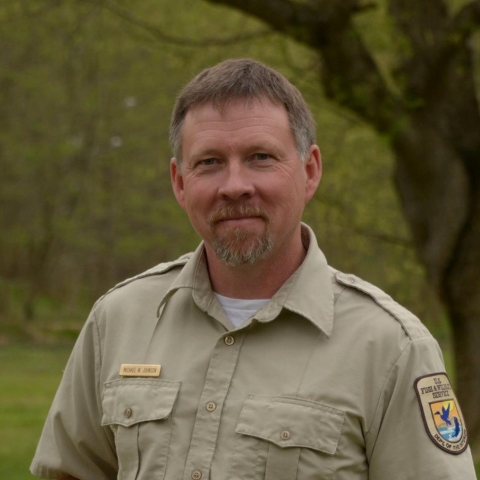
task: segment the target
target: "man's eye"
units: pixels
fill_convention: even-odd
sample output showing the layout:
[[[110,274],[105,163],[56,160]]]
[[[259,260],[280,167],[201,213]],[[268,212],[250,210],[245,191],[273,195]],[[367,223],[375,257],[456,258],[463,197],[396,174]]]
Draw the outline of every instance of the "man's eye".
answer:
[[[253,158],[256,160],[267,160],[272,157],[269,154],[265,153],[257,153],[253,155]]]
[[[198,164],[204,166],[210,166],[215,164],[216,163],[216,159],[212,158],[209,158],[201,160]]]

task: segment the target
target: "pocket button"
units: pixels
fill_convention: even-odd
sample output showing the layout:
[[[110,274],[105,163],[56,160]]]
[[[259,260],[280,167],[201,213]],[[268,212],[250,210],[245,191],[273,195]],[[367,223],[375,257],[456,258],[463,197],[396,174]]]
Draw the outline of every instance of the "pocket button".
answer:
[[[131,408],[126,408],[124,411],[125,416],[128,418],[130,418],[132,416],[133,412]]]
[[[192,472],[191,478],[194,480],[200,480],[202,477],[202,473],[200,471],[196,470]]]
[[[281,432],[280,436],[282,440],[286,440],[290,439],[291,435],[289,431],[285,430]]]

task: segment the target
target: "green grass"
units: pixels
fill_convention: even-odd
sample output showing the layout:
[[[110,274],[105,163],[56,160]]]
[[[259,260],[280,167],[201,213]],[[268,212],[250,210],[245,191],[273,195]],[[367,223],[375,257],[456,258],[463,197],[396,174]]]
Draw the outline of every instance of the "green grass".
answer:
[[[30,480],[34,478],[29,472],[29,466],[32,458],[50,405],[61,378],[62,372],[72,347],[4,346],[0,346],[0,363],[1,367],[0,381],[0,478],[11,480]]]
[[[72,347],[53,347],[21,346],[0,346],[0,363],[1,367],[0,381],[0,479],[11,480],[30,480],[34,478],[28,470],[50,405],[61,378],[62,372]],[[476,467],[478,477],[480,478],[480,463]]]

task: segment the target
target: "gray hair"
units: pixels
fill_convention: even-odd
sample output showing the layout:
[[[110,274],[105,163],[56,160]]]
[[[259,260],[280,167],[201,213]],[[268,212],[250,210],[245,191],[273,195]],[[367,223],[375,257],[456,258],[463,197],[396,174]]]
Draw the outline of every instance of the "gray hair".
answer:
[[[178,97],[173,111],[170,128],[170,143],[175,157],[181,162],[181,154],[182,132],[185,116],[189,110],[201,105],[212,104],[217,108],[221,109],[236,101],[243,100],[247,102],[266,99],[276,105],[283,105],[287,111],[290,127],[295,139],[298,153],[302,161],[306,158],[312,145],[316,143],[316,131],[314,119],[306,103],[298,89],[277,71],[259,62],[249,59],[229,59],[199,73],[190,83],[185,86]]]

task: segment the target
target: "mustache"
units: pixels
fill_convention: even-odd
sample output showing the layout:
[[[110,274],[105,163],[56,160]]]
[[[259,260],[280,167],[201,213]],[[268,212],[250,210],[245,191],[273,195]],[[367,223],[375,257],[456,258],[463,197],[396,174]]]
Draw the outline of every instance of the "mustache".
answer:
[[[225,220],[242,218],[251,217],[260,217],[268,221],[268,215],[266,211],[261,207],[257,205],[249,205],[242,204],[238,205],[226,205],[217,209],[210,214],[208,218],[208,223],[212,225],[220,221]]]

